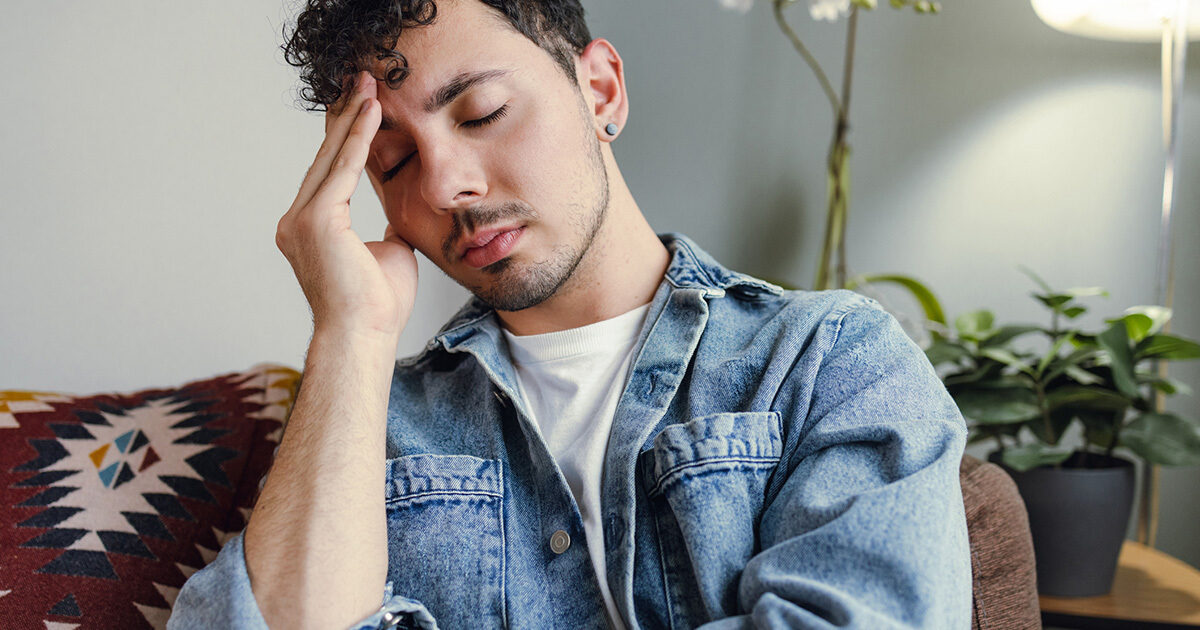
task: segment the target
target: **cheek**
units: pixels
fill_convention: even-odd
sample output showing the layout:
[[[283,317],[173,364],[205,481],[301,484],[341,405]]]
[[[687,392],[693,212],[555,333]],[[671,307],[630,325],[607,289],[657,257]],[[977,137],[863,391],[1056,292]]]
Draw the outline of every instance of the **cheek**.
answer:
[[[528,196],[532,202],[536,199],[561,202],[563,194],[576,194],[578,180],[587,176],[589,148],[586,144],[578,114],[574,110],[560,106],[543,108],[531,114],[529,124],[519,126],[504,143],[504,158],[492,161],[500,182],[521,182],[521,196]]]
[[[436,239],[436,228],[428,218],[423,219],[413,213],[393,208],[385,211],[385,216],[392,227],[401,238],[428,257],[432,258],[431,254],[440,257],[440,243]]]

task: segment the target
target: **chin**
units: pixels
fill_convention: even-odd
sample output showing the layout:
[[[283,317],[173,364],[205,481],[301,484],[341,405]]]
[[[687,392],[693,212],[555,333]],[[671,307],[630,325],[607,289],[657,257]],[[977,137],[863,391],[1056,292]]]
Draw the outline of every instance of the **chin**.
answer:
[[[578,260],[560,258],[538,263],[521,264],[512,257],[508,257],[481,269],[487,279],[481,284],[460,283],[480,300],[497,310],[510,312],[519,311],[534,307],[553,297],[571,275]]]

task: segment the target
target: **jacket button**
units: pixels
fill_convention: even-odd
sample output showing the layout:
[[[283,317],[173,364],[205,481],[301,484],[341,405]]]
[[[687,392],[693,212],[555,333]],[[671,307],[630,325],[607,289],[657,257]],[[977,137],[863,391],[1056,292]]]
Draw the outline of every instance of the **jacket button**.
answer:
[[[557,530],[550,536],[550,546],[552,551],[556,554],[563,554],[570,546],[570,538],[566,531],[561,530]]]

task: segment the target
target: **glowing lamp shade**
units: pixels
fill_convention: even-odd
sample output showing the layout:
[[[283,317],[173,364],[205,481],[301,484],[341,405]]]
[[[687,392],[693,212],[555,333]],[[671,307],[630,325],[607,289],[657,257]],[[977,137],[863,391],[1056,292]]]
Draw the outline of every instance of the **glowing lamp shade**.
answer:
[[[1040,19],[1055,29],[1066,33],[1099,39],[1136,42],[1160,42],[1163,38],[1164,23],[1175,15],[1180,5],[1187,5],[1187,39],[1200,40],[1200,0],[1082,0],[1032,0],[1033,7]]]

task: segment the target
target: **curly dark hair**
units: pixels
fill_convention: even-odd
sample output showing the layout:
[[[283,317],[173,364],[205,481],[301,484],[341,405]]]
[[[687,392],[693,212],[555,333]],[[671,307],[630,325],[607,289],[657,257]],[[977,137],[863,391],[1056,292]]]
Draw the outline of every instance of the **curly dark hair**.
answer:
[[[403,29],[431,25],[437,18],[436,0],[307,0],[291,31],[285,25],[283,33],[286,42],[281,46],[286,62],[301,69],[300,78],[304,85],[298,93],[308,111],[324,111],[354,86],[350,82],[358,71],[374,69],[376,62],[384,62],[384,77],[375,77],[391,88],[397,88],[409,74],[409,65],[404,55],[394,49]],[[579,0],[478,0],[499,13],[515,29],[547,52],[573,83],[576,79],[574,61],[591,40]]]

